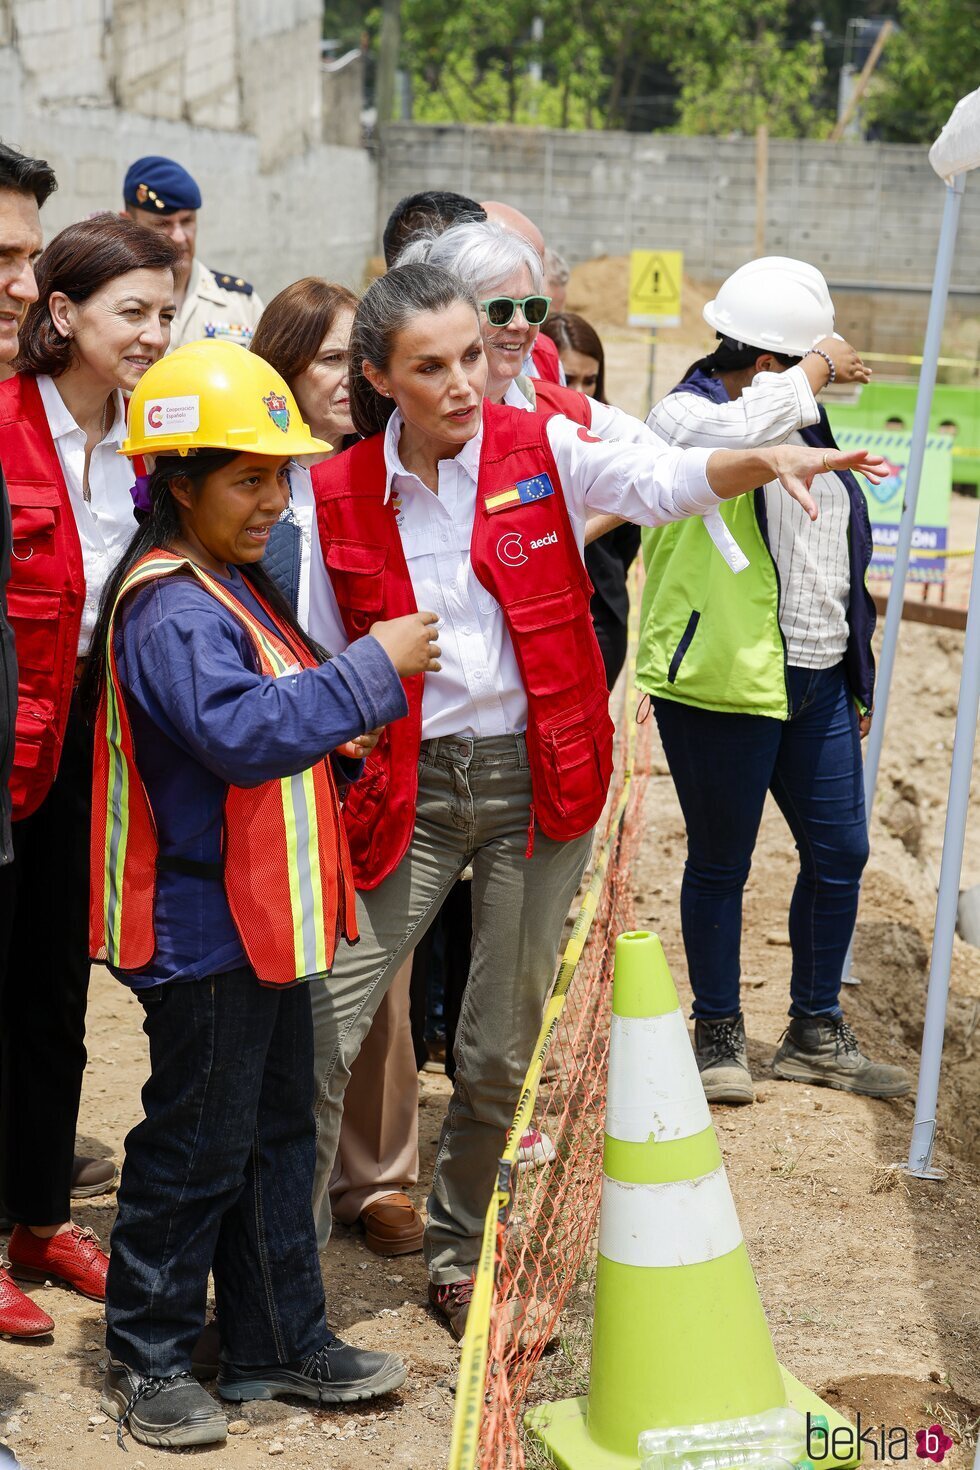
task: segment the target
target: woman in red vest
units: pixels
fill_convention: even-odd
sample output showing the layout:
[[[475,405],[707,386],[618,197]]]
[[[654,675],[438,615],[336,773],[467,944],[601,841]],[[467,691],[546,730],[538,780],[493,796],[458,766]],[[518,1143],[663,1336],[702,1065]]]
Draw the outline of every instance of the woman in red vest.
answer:
[[[307,979],[328,974],[339,939],[356,940],[352,877],[334,777],[357,779],[361,764],[331,753],[360,756],[381,724],[405,713],[401,678],[439,667],[433,615],[414,612],[390,625],[376,621],[339,657],[330,660],[305,634],[259,564],[287,499],[290,456],[322,453],[330,446],[311,436],[283,379],[260,358],[229,342],[204,341],[183,346],[149,372],[131,400],[128,454],[154,452],[154,470],[137,488],[145,520],[105,590],[83,695],[96,717],[91,948],[143,1004],[152,1070],[143,1092],[144,1118],[127,1137],[106,1294],[108,1366],[101,1406],[143,1443],[165,1447],[221,1442],[228,1432],[225,1418],[191,1373],[191,1352],[203,1326],[209,1273],[213,1272],[223,1349],[217,1392],[228,1402],[295,1395],[323,1404],[374,1397],[402,1384],[406,1368],[396,1357],[349,1347],[328,1332],[313,1217],[312,1019]]]
[[[0,872],[0,1010],[3,1040],[0,1109],[0,1197],[15,1225],[8,1247],[14,1273],[28,1279],[58,1278],[96,1300],[104,1295],[106,1260],[91,1232],[72,1224],[70,1198],[103,1193],[116,1182],[113,1162],[74,1157],[75,1132],[85,1060],[85,1013],[89,974],[87,926],[91,743],[73,692],[87,654],[102,586],[132,535],[131,466],[116,453],[126,431],[125,395],[167,347],[173,310],[174,245],[119,217],[102,216],[68,227],[52,240],[36,264],[39,298],[24,319],[17,375],[0,385],[0,452],[10,496],[13,530],[9,611],[16,638],[19,682],[15,753],[11,784],[15,862]]]
[[[441,672],[405,682],[409,716],[385,730],[344,810],[358,897],[359,945],[339,956],[328,988],[315,995],[321,1153],[336,1139],[348,1071],[381,996],[464,867],[472,862],[474,930],[471,969],[456,1037],[457,1075],[437,1154],[425,1241],[430,1300],[457,1337],[462,1334],[497,1160],[537,1033],[564,921],[588,855],[612,769],[612,737],[603,667],[589,615],[589,584],[581,555],[589,508],[653,526],[704,512],[774,476],[814,515],[806,484],[824,463],[820,453],[786,446],[760,453],[693,451],[601,441],[570,420],[484,403],[487,366],[477,302],[459,279],[429,265],[408,265],[373,283],[357,309],[351,347],[351,407],[362,442],[313,471],[325,557],[349,639],[358,638],[375,620],[430,606],[440,617]],[[837,459],[877,476],[879,461],[857,454]]]
[[[349,1226],[362,1225],[367,1247],[381,1255],[404,1255],[422,1250],[423,1222],[408,1193],[419,1176],[417,1066],[411,1031],[409,999],[412,965],[408,959],[385,996],[355,1064],[347,1094],[336,1160],[325,1160],[320,1174],[324,1195],[314,1199],[322,1247],[327,1242],[332,1217]],[[293,390],[304,418],[316,436],[329,441],[338,453],[356,441],[349,409],[348,357],[357,297],[343,287],[310,276],[288,286],[267,304],[250,349],[277,369]],[[290,465],[290,508],[273,531],[263,566],[290,602],[302,627],[325,649],[347,643],[316,531],[310,460]]]

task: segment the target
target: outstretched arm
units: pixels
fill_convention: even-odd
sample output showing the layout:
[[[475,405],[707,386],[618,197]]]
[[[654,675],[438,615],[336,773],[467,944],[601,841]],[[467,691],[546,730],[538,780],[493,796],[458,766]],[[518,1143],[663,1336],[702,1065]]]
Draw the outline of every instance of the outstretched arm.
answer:
[[[836,470],[848,470],[859,473],[875,484],[887,475],[884,459],[861,450],[847,452],[791,445],[782,445],[762,450],[717,450],[710,455],[706,468],[707,480],[720,499],[730,499],[771,481],[778,481],[787,494],[799,502],[812,520],[817,519],[817,506],[809,492],[809,486],[818,474]]]

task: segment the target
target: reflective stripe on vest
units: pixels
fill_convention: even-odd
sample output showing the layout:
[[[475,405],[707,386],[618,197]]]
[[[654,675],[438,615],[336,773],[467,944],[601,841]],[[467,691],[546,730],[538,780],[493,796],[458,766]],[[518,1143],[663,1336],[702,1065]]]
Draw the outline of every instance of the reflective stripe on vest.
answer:
[[[334,781],[324,759],[305,771],[250,788],[228,787],[225,802],[224,884],[232,917],[249,961],[262,983],[285,984],[330,970],[338,933],[356,939],[353,882]],[[124,971],[138,971],[151,961],[155,948],[153,914],[158,847],[152,811],[135,762],[133,740],[113,647],[113,623],[121,601],[138,586],[181,569],[190,571],[248,632],[263,675],[277,677],[316,665],[316,660],[280,626],[274,614],[251,589],[280,632],[273,635],[211,575],[193,563],[165,552],[155,552],[136,565],[120,587],[107,637],[107,676],[99,712],[96,739],[92,839],[91,953]]]

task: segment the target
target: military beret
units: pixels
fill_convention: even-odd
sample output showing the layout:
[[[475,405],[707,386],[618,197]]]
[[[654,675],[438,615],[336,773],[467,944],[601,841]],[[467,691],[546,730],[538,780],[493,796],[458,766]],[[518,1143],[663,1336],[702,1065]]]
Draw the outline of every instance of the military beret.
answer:
[[[171,214],[179,210],[197,210],[202,206],[201,192],[195,180],[182,166],[173,160],[160,156],[148,156],[135,161],[126,172],[123,188],[124,201],[127,205],[163,215]]]

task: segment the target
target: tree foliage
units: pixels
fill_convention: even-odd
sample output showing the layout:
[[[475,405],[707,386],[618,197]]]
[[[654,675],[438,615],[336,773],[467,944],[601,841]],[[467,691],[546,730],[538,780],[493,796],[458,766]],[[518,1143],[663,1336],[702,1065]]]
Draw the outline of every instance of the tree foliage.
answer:
[[[861,114],[880,137],[895,141],[926,142],[935,137],[959,95],[980,76],[980,27],[976,0],[697,0],[622,0],[600,5],[597,0],[402,0],[402,66],[409,76],[413,117],[420,121],[535,124],[553,127],[665,130],[712,135],[749,134],[763,121],[775,137],[822,137],[830,130],[836,109],[837,74],[844,57],[844,39],[849,20],[897,13],[899,28],[891,37]],[[378,0],[325,0],[324,34],[354,40],[364,34],[372,44],[377,35]]]
[[[814,99],[823,79],[822,49],[814,41],[788,41],[790,0],[703,0],[695,7],[686,0],[622,0],[602,7],[588,0],[403,0],[403,60],[412,78],[413,114],[418,120],[531,123],[553,126],[631,128],[655,81],[673,102],[667,121],[685,132],[751,131],[765,117],[778,135],[812,134],[824,125]]]
[[[934,141],[957,101],[980,82],[980,13],[975,0],[901,0],[898,17],[900,29],[887,43],[878,78],[863,109],[866,119],[872,123],[878,136],[888,141],[919,143]]]

